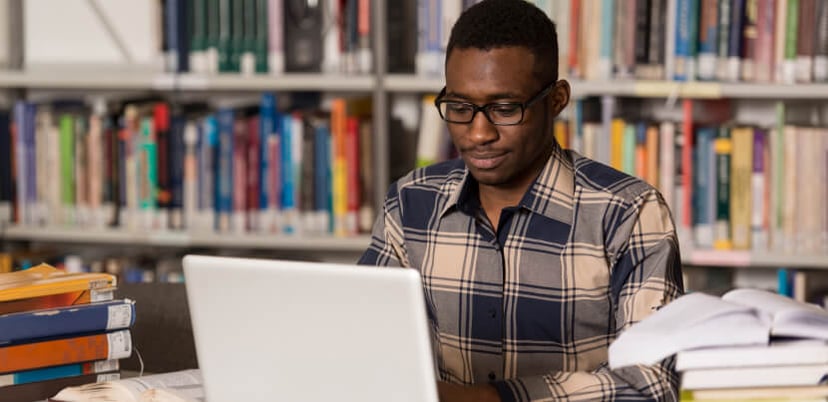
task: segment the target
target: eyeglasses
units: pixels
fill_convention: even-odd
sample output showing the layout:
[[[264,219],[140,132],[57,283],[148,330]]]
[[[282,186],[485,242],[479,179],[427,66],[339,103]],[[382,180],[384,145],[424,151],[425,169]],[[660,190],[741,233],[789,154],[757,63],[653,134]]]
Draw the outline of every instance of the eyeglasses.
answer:
[[[448,123],[465,124],[471,123],[478,112],[483,112],[488,121],[494,125],[505,126],[517,125],[522,123],[526,109],[539,100],[544,98],[555,87],[555,81],[545,87],[538,93],[524,103],[516,102],[501,102],[491,103],[480,106],[472,103],[466,102],[447,100],[442,99],[446,94],[446,87],[442,89],[439,95],[435,100],[435,104],[442,119]]]

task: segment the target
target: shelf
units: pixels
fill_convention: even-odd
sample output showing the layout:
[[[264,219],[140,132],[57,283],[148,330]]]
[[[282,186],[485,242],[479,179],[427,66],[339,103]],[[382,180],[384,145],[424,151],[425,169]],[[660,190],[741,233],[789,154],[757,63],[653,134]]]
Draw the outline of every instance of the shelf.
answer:
[[[171,89],[173,75],[165,74],[109,71],[109,72],[73,70],[55,72],[45,71],[32,71],[28,72],[16,71],[0,71],[0,87],[7,88],[42,89],[68,89],[91,90],[147,90],[151,89],[164,90]]]
[[[815,254],[811,255],[742,251],[693,250],[682,250],[682,262],[687,265],[702,266],[718,266],[740,268],[758,267],[763,268],[795,268],[828,269],[828,256]]]
[[[601,95],[659,98],[667,98],[671,97],[701,99],[740,98],[767,99],[828,99],[828,84],[770,84],[748,83],[690,82],[623,80],[592,81],[570,80],[573,99]],[[444,84],[444,79],[437,77],[423,77],[412,75],[391,74],[385,77],[383,87],[391,92],[424,92],[437,93]]]
[[[352,237],[266,235],[244,234],[222,234],[214,233],[202,234],[172,231],[143,233],[104,229],[82,230],[59,228],[37,228],[11,227],[0,233],[0,239],[62,243],[88,243],[114,245],[134,245],[168,247],[205,247],[243,249],[270,249],[274,250],[344,252],[362,253],[370,243],[370,236],[365,235]],[[780,267],[793,268],[828,269],[828,256],[739,251],[693,250],[682,250],[682,262],[687,265],[706,266],[776,268]]]
[[[62,243],[89,243],[115,245],[178,247],[204,247],[250,249],[269,249],[287,251],[362,252],[367,248],[370,242],[370,236],[339,237],[327,236],[302,236],[239,234],[227,233],[194,234],[176,231],[140,233],[121,230],[97,229],[35,228],[11,227],[0,233],[0,239]]]
[[[440,77],[428,77],[403,74],[390,74],[384,77],[383,86],[386,89],[393,92],[420,92],[437,94],[445,84],[444,78]]]
[[[372,75],[287,74],[279,76],[263,75],[246,76],[238,74],[205,75],[187,74],[178,75],[165,73],[67,70],[56,73],[45,71],[22,72],[18,71],[0,71],[0,87],[11,88],[42,89],[116,90],[150,90],[169,91],[173,90],[194,91],[252,91],[285,90],[292,91],[301,90],[369,92],[376,88],[376,78]]]
[[[269,90],[304,91],[343,91],[366,92],[373,91],[376,86],[376,78],[372,75],[337,75],[315,74],[288,74],[280,76],[260,75],[247,76],[236,74],[217,75],[213,76],[205,75],[184,74],[177,77],[177,87],[182,90],[195,91],[265,91]]]

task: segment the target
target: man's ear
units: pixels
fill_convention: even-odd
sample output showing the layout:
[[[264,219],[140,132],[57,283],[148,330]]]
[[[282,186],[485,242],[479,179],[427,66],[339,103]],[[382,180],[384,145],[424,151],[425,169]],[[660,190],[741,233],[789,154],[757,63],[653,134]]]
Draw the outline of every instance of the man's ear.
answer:
[[[561,79],[556,82],[555,86],[551,92],[549,105],[550,109],[550,113],[553,117],[557,117],[566,107],[570,101],[571,89],[568,81]]]

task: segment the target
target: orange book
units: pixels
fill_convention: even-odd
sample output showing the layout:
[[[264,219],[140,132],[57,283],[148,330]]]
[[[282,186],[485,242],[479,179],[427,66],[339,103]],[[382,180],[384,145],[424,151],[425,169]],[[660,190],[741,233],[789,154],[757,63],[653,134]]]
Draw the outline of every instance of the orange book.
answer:
[[[0,373],[7,373],[98,360],[114,360],[126,358],[131,355],[132,346],[130,333],[127,329],[115,332],[75,337],[0,347]]]
[[[103,273],[66,273],[46,264],[42,264],[26,270],[0,274],[0,314],[5,314],[17,312],[82,304],[97,301],[111,300],[116,286],[116,277],[112,275]]]

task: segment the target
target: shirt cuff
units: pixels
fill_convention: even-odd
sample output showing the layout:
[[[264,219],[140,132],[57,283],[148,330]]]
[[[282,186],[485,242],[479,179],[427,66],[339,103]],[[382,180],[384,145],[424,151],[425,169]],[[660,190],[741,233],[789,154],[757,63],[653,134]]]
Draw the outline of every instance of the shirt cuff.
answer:
[[[495,387],[500,397],[502,402],[513,402],[539,400],[544,399],[548,399],[552,397],[548,382],[543,376],[524,377],[523,378],[492,382],[491,385]]]

